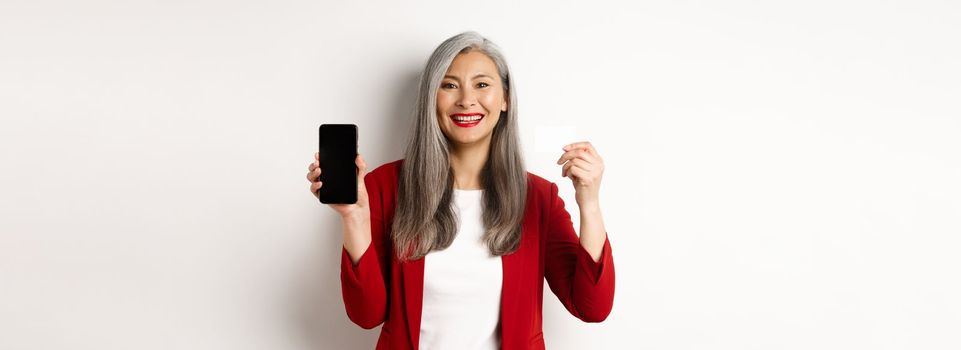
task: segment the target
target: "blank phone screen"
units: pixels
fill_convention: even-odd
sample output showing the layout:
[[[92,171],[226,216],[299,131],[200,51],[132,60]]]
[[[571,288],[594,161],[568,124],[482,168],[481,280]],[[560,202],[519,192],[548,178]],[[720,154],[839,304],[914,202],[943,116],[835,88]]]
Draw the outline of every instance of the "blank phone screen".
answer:
[[[348,204],[357,203],[357,168],[355,161],[357,154],[357,126],[352,124],[322,124],[319,129],[319,161],[321,173],[318,179],[322,184],[318,194],[321,203]]]

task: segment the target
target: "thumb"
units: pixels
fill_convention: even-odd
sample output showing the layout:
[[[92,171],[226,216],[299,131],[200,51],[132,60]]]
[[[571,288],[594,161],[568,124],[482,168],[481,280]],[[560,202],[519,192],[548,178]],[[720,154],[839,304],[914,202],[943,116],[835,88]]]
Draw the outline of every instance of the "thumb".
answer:
[[[357,182],[359,187],[358,190],[365,191],[364,179],[367,172],[367,166],[365,161],[359,153],[355,159],[355,165],[358,167],[357,172],[358,180]]]

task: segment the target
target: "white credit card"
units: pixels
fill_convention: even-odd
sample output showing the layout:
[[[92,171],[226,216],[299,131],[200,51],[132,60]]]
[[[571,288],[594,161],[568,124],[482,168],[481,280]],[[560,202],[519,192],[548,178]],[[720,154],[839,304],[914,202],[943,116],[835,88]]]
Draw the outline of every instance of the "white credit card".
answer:
[[[557,154],[558,156],[564,152],[562,148],[566,145],[581,141],[577,132],[577,127],[570,125],[536,125],[534,131],[535,152],[542,153]]]

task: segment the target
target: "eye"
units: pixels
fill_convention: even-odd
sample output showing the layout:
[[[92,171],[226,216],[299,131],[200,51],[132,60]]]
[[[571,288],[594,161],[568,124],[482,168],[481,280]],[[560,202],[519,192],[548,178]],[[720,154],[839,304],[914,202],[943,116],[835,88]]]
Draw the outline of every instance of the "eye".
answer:
[[[490,86],[486,83],[482,82],[477,85],[480,87],[485,87]],[[482,85],[484,86],[481,86]]]
[[[442,83],[441,86],[443,88],[447,88],[449,86],[454,87],[454,84],[452,83]]]

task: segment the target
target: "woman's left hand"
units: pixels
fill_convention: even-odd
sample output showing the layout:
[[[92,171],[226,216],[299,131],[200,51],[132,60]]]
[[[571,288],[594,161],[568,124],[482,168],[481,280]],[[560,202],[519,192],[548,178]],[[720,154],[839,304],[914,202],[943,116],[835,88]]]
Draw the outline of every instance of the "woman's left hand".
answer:
[[[562,171],[562,176],[571,178],[573,184],[575,189],[575,197],[579,207],[588,204],[598,204],[600,185],[604,168],[603,161],[595,149],[590,143],[585,141],[573,143],[564,147],[565,153],[558,159],[557,164],[563,164]]]

